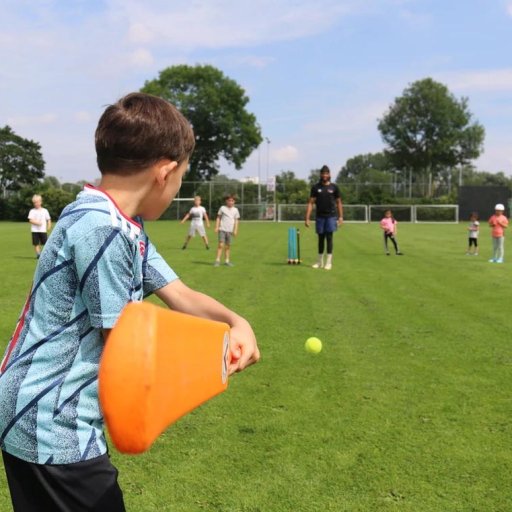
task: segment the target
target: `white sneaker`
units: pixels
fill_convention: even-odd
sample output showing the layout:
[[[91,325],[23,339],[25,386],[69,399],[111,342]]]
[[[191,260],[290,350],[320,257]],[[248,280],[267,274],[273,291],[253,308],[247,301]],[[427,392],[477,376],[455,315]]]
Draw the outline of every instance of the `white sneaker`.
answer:
[[[332,264],[330,263],[326,263],[324,267],[325,270],[331,270],[332,268]]]
[[[312,268],[316,269],[323,268],[323,265],[322,264],[317,262],[318,263],[313,264],[312,267]]]

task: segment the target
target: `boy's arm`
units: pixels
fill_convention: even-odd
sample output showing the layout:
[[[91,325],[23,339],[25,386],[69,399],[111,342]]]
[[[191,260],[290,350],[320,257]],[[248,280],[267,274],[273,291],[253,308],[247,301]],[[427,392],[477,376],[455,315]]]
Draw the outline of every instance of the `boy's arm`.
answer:
[[[190,217],[190,213],[187,213],[183,218],[180,223],[182,223],[182,224]]]
[[[249,323],[242,317],[211,297],[187,287],[181,280],[176,280],[154,292],[168,307],[174,310],[200,317],[225,322],[231,327],[230,346],[232,357],[229,374],[241,371],[259,360],[260,354],[254,333]]]
[[[204,215],[204,219],[206,222],[208,229],[210,226],[210,221],[208,215],[205,210]]]
[[[221,218],[219,214],[216,219],[215,232],[218,232],[219,231],[220,221]]]
[[[52,224],[51,219],[48,219],[47,222],[47,231],[50,231],[51,229]]]
[[[31,216],[31,212],[29,212],[28,221],[31,224],[36,226],[40,226],[42,225],[40,221],[36,219]]]
[[[235,219],[233,234],[236,238],[238,232],[239,220],[240,219]]]

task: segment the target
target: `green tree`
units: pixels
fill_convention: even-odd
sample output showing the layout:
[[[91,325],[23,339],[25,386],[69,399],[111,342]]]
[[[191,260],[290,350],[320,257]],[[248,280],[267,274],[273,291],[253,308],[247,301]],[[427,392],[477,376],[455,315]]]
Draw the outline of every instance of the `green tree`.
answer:
[[[284,171],[276,176],[276,198],[278,203],[297,204],[304,204],[308,201],[310,190],[308,183],[304,180],[297,178],[294,172],[290,171]]]
[[[349,159],[341,169],[335,180],[337,184],[342,184],[345,182],[356,182],[361,180],[361,176],[369,170],[372,169],[391,173],[392,165],[388,156],[384,153],[369,153],[367,154],[357,155]]]
[[[428,78],[415,82],[405,89],[402,95],[395,100],[378,124],[378,128],[387,147],[387,153],[395,167],[404,171],[411,170],[415,179],[422,177],[425,181],[430,177],[436,179],[447,168],[466,164],[479,156],[482,150],[485,133],[483,126],[472,120],[472,115],[468,108],[468,98],[456,99],[446,86]]]
[[[15,133],[8,125],[0,129],[0,189],[3,195],[8,191],[15,191],[19,190],[26,185],[34,185],[38,183],[40,179],[44,177],[44,171],[45,163],[41,152],[41,148],[39,144],[31,140],[25,139]]]
[[[358,203],[377,203],[389,202],[396,188],[396,176],[395,172],[392,168],[392,164],[386,153],[369,153],[355,156],[347,160],[336,177],[335,181],[339,187],[345,202]]]
[[[318,182],[320,178],[320,168],[316,169],[311,169],[307,180],[308,185],[311,187],[317,183],[319,183]]]
[[[512,190],[512,178],[505,175],[505,173],[501,171],[496,173],[492,173],[484,171],[478,171],[468,166],[468,167],[462,169],[462,181],[463,185],[474,186],[498,186],[507,187]]]
[[[244,91],[235,81],[225,76],[221,71],[210,65],[198,66],[176,65],[161,71],[157,79],[146,81],[141,91],[159,96],[173,103],[191,123],[194,129],[196,140],[196,147],[190,161],[190,169],[187,175],[187,180],[209,180],[219,172],[219,158],[223,158],[234,165],[239,170],[252,151],[258,147],[263,140],[254,115],[245,109],[249,100]]]

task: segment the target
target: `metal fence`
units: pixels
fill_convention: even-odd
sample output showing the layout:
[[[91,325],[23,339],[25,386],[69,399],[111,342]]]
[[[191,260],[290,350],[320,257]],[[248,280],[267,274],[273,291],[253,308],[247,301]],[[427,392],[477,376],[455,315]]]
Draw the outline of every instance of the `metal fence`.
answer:
[[[377,222],[381,220],[386,210],[391,210],[395,218],[400,222],[423,223],[459,223],[459,206],[455,204],[443,205],[413,205],[395,204],[365,205],[343,205],[344,222],[353,223],[360,223]],[[272,203],[260,204],[248,204],[240,203],[236,205],[243,221],[288,222],[302,222],[305,218],[307,204],[276,204]],[[179,220],[187,213],[193,204],[192,199],[181,199],[174,202],[160,219]],[[209,214],[210,219],[215,219],[217,211],[213,211],[213,215]]]

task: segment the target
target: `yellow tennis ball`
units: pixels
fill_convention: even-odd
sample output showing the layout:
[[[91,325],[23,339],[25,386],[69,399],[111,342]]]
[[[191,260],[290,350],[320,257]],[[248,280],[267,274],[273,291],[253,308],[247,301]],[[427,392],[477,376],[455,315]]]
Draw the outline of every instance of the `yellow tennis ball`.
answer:
[[[322,343],[320,339],[316,337],[311,337],[307,339],[305,343],[305,347],[306,351],[310,353],[317,354],[322,351]]]

